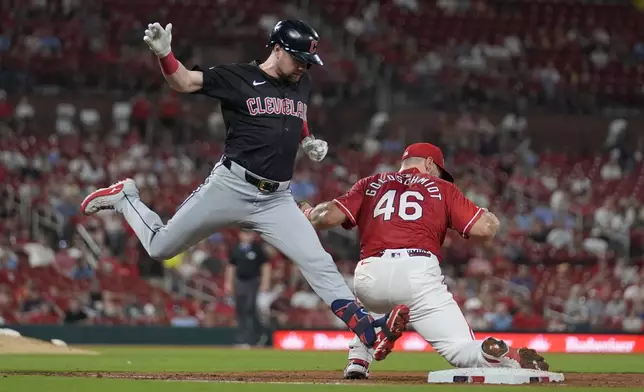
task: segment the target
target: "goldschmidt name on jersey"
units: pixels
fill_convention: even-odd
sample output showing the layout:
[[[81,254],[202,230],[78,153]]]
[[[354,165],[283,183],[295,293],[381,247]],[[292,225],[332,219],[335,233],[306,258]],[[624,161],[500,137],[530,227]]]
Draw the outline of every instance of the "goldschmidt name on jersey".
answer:
[[[365,192],[365,195],[370,196],[376,196],[377,191],[385,184],[389,182],[397,182],[407,186],[417,184],[424,186],[432,198],[436,198],[442,201],[442,196],[436,182],[431,178],[410,174],[404,174],[396,175],[387,174],[378,177],[376,180],[369,183],[368,188]]]

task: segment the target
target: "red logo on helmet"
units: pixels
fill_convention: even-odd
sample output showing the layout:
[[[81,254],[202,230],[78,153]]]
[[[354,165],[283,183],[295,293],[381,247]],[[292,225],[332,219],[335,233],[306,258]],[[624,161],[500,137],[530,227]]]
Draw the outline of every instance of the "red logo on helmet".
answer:
[[[317,53],[318,45],[318,41],[316,40],[312,40],[311,43],[309,52],[312,54],[313,54]]]

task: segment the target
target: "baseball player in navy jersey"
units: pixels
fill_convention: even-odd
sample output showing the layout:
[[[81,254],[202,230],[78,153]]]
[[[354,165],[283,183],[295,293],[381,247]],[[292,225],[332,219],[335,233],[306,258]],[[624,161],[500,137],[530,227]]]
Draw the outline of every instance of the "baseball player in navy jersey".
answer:
[[[220,229],[233,226],[250,228],[296,263],[313,289],[366,345],[374,349],[376,359],[384,359],[393,347],[393,343],[402,333],[408,320],[408,310],[404,305],[386,316],[374,320],[355,299],[331,257],[323,248],[314,229],[300,211],[289,189],[297,152],[300,145],[311,160],[320,161],[327,155],[327,143],[310,135],[306,120],[307,105],[311,89],[311,80],[307,72],[312,66],[324,64],[317,52],[319,37],[315,30],[302,21],[286,20],[277,23],[269,38],[270,55],[266,60],[243,64],[221,65],[202,69],[198,66],[189,71],[174,56],[171,50],[171,23],[164,28],[158,23],[149,24],[143,39],[158,57],[163,74],[170,87],[179,92],[201,94],[220,100],[227,131],[223,156],[208,177],[178,208],[174,216],[166,224],[141,201],[134,180],[127,179],[92,193],[82,202],[81,209],[88,216],[104,209],[114,209],[122,214],[152,258],[162,260],[173,257]]]

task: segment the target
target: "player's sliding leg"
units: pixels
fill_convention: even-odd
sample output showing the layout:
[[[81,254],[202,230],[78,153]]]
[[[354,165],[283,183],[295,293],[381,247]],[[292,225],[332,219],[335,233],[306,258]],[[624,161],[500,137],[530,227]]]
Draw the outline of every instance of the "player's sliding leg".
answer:
[[[459,368],[482,367],[498,367],[521,368],[548,370],[548,365],[543,358],[534,350],[525,348],[517,349],[509,346],[501,340],[491,337],[481,340],[476,340],[460,309],[455,301],[451,299],[446,301],[434,309],[423,307],[417,313],[415,308],[412,308],[411,318],[414,329],[426,340],[452,365]],[[450,320],[446,324],[445,320]]]
[[[435,350],[454,366],[462,368],[475,367],[503,367],[540,369],[544,370],[548,367],[544,359],[533,350],[523,348],[518,350],[507,346],[503,341],[492,338],[481,340],[476,339],[461,310],[444,283],[438,264],[429,262],[420,277],[427,283],[422,285],[417,282],[412,285],[419,291],[414,295],[413,304],[411,308],[411,322],[415,330],[432,345]]]
[[[180,206],[173,217],[165,225],[156,213],[147,207],[139,198],[139,192],[133,180],[127,179],[107,188],[100,189],[92,193],[82,202],[81,209],[86,214],[92,214],[102,209],[113,209],[121,213],[132,228],[150,256],[155,259],[162,260],[170,258],[182,252],[217,230],[230,224],[236,224],[251,212],[253,201],[257,192],[256,188],[235,176],[222,166],[217,164],[203,185],[196,189]]]
[[[398,257],[385,260],[377,258],[367,259],[356,267],[354,284],[357,297],[367,309],[378,312],[385,312],[397,303],[409,305],[410,311],[410,321],[414,329],[438,351],[448,362],[457,367],[509,367],[546,368],[547,364],[534,350],[509,348],[501,341],[495,339],[475,340],[474,335],[452,295],[444,284],[438,261],[435,257]],[[368,366],[370,362],[369,356],[353,341],[350,353],[350,359],[354,356]],[[359,372],[358,366],[353,367]]]
[[[350,290],[332,258],[323,248],[315,230],[300,210],[290,194],[285,192],[258,196],[258,201],[262,206],[250,216],[255,229],[261,234],[264,240],[279,250],[297,264],[304,277],[315,292],[333,311],[360,339],[367,347],[373,347],[377,355],[386,356],[387,349],[405,327],[408,316],[403,309],[398,309],[389,316],[374,320],[362,306],[356,303],[354,294]]]

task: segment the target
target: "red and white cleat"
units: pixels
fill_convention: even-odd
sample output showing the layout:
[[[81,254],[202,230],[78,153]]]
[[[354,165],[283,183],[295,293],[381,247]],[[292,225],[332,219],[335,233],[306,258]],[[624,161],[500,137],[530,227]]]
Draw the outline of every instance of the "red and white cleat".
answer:
[[[126,195],[130,195],[134,196],[138,195],[138,190],[133,180],[129,178],[116,183],[106,188],[102,188],[95,191],[86,197],[81,204],[81,211],[86,215],[92,215],[102,210],[113,210],[115,204],[121,200]]]
[[[374,360],[379,361],[383,360],[390,354],[394,347],[396,340],[402,336],[402,334],[410,320],[410,309],[405,305],[398,305],[389,314],[386,324],[377,335],[376,342],[373,347],[374,351]]]
[[[369,375],[369,362],[363,360],[357,359],[350,359],[347,365],[344,370],[344,379],[356,379],[361,380],[368,379]]]
[[[481,347],[483,352],[483,356],[489,361],[499,363],[501,367],[529,369],[549,371],[549,365],[542,356],[533,349],[523,347],[518,349],[509,346],[502,340],[490,337],[483,341]]]

